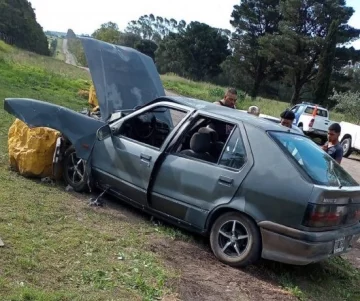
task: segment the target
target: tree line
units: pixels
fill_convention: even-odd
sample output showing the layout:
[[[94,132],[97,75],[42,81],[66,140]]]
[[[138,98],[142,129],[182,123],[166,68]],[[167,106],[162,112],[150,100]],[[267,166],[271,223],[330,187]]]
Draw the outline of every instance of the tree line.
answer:
[[[252,97],[262,96],[297,103],[302,100],[313,101],[331,108],[336,104],[335,98],[331,97],[333,89],[340,92],[360,91],[358,62],[360,61],[360,51],[346,45],[359,38],[360,30],[352,27],[348,23],[355,10],[347,5],[344,0],[244,0],[234,6],[229,21],[233,28],[233,32],[195,21],[189,23],[165,18],[151,14],[142,16],[137,20],[130,21],[124,31],[120,31],[116,23],[110,22],[104,24],[91,35],[94,38],[112,43],[135,48],[153,58],[160,74],[171,72],[194,80],[209,81],[217,84],[234,86],[244,91]]]
[[[26,0],[0,0],[0,33],[10,38],[15,46],[43,55],[50,55],[49,50],[47,37],[44,33],[42,28],[36,20],[36,16],[33,8],[30,2]]]

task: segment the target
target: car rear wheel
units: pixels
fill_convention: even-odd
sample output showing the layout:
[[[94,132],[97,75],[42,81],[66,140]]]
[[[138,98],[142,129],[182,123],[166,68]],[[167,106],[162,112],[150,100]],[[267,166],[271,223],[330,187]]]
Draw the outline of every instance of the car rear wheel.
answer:
[[[350,156],[352,152],[351,147],[351,138],[346,138],[342,140],[341,144],[343,148],[343,155],[344,157],[348,157]]]
[[[63,160],[63,170],[64,178],[65,182],[73,188],[77,192],[85,192],[88,188],[88,184],[89,174],[86,167],[85,161],[77,157],[75,149],[71,146],[65,153]]]
[[[236,267],[244,267],[256,262],[260,258],[261,250],[261,236],[257,225],[248,217],[240,213],[230,212],[222,215],[216,220],[211,229],[210,238],[210,242],[212,250],[216,257],[222,262],[228,265]]]

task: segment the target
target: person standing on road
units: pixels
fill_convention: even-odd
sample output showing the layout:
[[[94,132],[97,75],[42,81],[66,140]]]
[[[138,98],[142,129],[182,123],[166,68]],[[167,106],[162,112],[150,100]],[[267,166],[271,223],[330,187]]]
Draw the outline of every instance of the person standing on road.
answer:
[[[214,102],[214,104],[215,104],[228,107],[230,108],[234,108],[235,110],[236,106],[235,106],[237,99],[237,90],[234,88],[229,88],[225,94],[223,99]]]
[[[292,129],[299,133],[299,134],[304,135],[303,131],[299,128],[293,124],[293,123],[295,119],[295,114],[294,112],[287,109],[288,110],[286,110],[280,114],[280,124],[284,126]]]
[[[289,128],[292,128],[293,121],[295,120],[295,116],[294,112],[291,111],[287,109],[288,110],[286,110],[280,114],[280,119],[281,117],[280,124],[282,125]]]
[[[341,132],[341,128],[340,124],[336,123],[334,123],[329,126],[328,131],[328,140],[322,147],[322,149],[326,152],[334,159],[335,159],[340,165],[343,157],[343,149],[339,141],[339,137]]]

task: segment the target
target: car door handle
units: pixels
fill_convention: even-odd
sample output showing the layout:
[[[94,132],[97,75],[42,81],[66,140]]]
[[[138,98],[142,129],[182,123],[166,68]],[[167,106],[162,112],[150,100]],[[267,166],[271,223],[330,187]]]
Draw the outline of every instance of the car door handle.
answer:
[[[233,179],[225,176],[220,176],[218,182],[219,180],[219,183],[227,186],[231,186],[233,183]]]
[[[148,155],[141,153],[140,155],[140,159],[146,161],[151,161],[151,158],[153,158],[149,155]]]

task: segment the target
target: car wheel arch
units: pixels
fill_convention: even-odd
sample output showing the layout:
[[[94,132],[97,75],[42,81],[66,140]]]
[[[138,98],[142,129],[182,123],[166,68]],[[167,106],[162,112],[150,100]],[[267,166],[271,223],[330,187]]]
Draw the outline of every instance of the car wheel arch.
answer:
[[[205,233],[209,234],[211,230],[211,228],[217,219],[221,216],[226,213],[233,212],[242,214],[248,217],[249,218],[257,225],[257,224],[259,220],[256,219],[253,214],[251,214],[233,206],[230,206],[226,205],[224,206],[220,206],[212,210],[208,215],[205,226]]]

